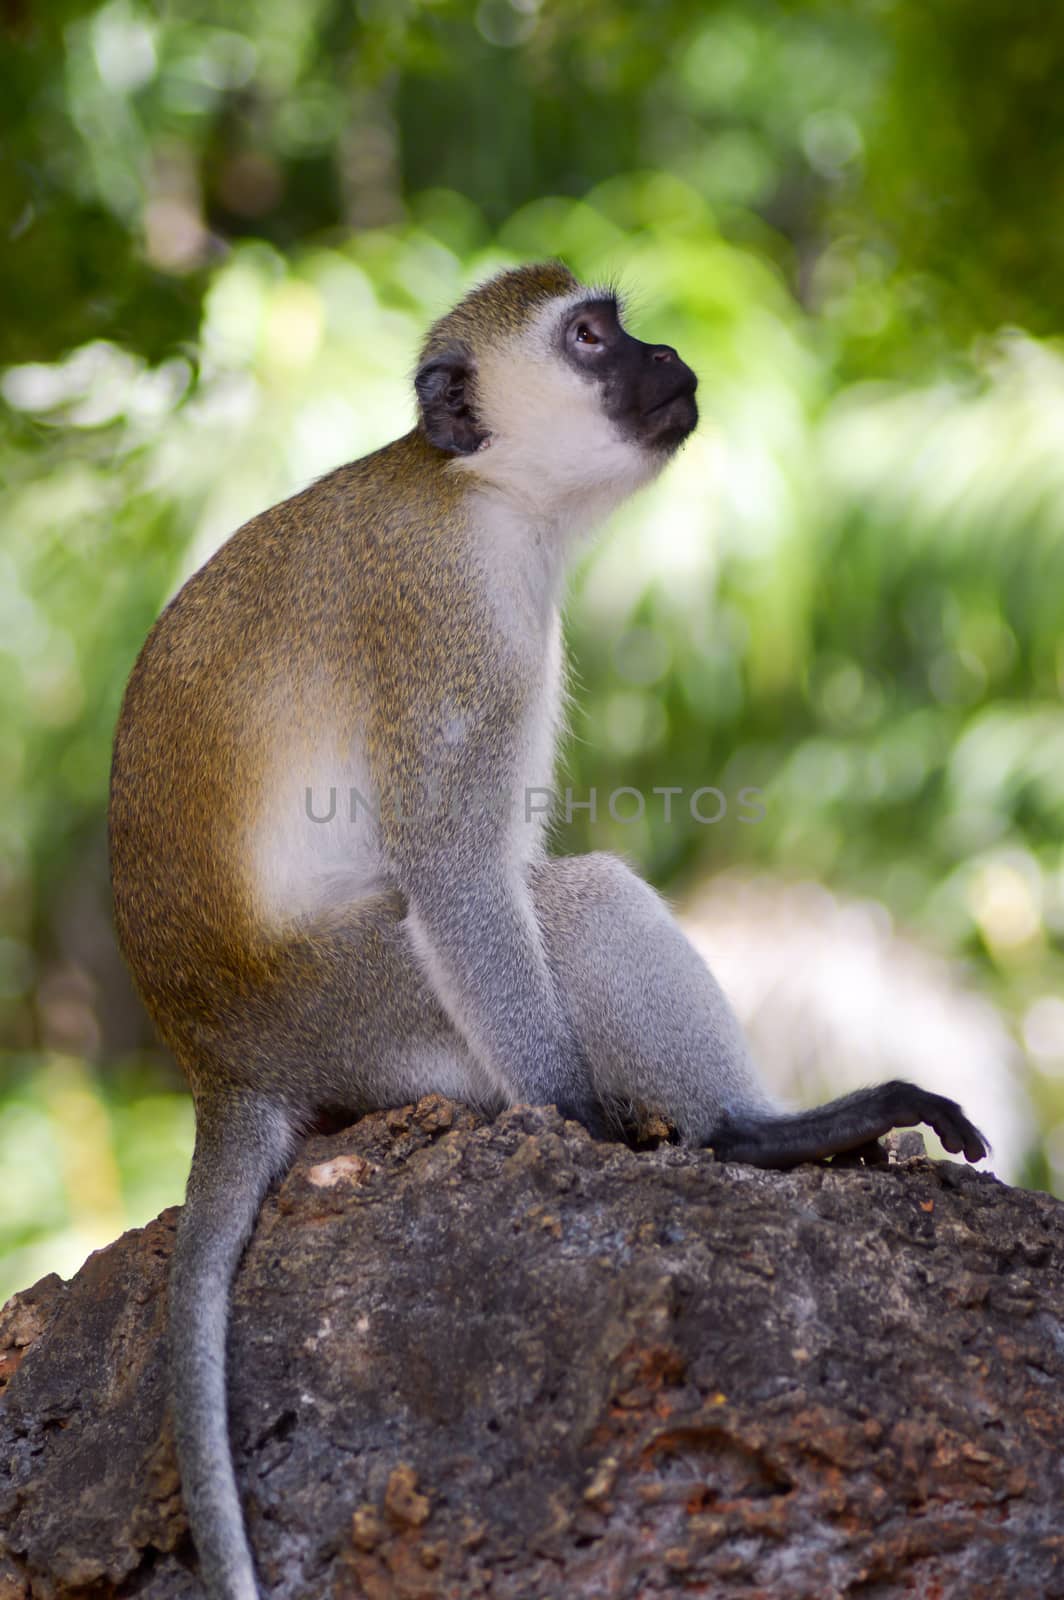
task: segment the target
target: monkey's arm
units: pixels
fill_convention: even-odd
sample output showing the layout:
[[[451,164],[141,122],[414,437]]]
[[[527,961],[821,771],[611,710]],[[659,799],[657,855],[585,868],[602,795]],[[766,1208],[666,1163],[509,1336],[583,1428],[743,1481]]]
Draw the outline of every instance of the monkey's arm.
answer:
[[[602,1131],[601,1113],[585,1061],[551,973],[526,882],[506,869],[504,860],[488,847],[476,859],[460,845],[438,849],[429,868],[423,858],[408,895],[407,929],[418,958],[440,1002],[462,1036],[507,1099],[554,1104],[596,1132]]]
[[[532,746],[554,689],[545,663],[550,617],[544,615],[525,636],[510,639],[487,595],[478,563],[457,561],[440,582],[427,567],[405,581],[401,593],[381,592],[378,602],[387,615],[378,680],[388,691],[369,707],[367,750],[379,811],[381,865],[409,906],[405,929],[414,954],[451,1022],[505,1100],[555,1104],[596,1132],[603,1131],[600,1104],[572,1021],[550,965],[526,876],[527,858],[538,850],[523,812]],[[431,652],[430,672],[409,672],[408,616],[416,614],[421,653]]]

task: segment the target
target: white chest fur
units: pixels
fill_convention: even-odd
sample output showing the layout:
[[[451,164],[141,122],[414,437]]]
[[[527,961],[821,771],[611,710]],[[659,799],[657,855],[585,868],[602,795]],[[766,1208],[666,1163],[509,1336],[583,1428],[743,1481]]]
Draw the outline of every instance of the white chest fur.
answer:
[[[511,769],[505,779],[511,786],[512,848],[518,860],[525,863],[541,853],[554,776],[556,749],[562,730],[565,698],[563,642],[558,597],[564,578],[567,541],[561,531],[540,519],[526,519],[504,502],[484,496],[476,524],[476,553],[493,627],[506,656],[528,686],[524,715],[514,738]]]
[[[315,734],[291,712],[292,702],[278,701],[268,722],[273,745],[261,794],[249,820],[246,853],[251,891],[266,923],[276,926],[328,917],[387,886],[391,877],[375,813],[381,797],[360,736],[331,731],[318,722]],[[557,594],[562,578],[564,551],[546,529],[525,525],[507,509],[489,503],[474,520],[473,553],[485,598],[486,658],[498,654],[524,685],[522,717],[499,753],[500,770],[481,775],[483,792],[493,805],[505,798],[509,820],[507,851],[516,868],[541,855],[550,807],[556,745],[561,728],[564,699],[563,647]],[[426,738],[426,778],[437,763],[447,763],[473,731],[474,711],[454,709]],[[405,669],[416,673],[419,662],[411,660]],[[486,710],[493,685],[485,684]]]

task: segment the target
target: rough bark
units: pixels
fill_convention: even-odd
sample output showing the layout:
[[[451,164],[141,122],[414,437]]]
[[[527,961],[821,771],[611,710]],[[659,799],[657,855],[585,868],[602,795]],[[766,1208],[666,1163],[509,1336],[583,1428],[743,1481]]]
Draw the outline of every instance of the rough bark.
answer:
[[[307,1144],[279,1192],[268,1200],[236,1285],[230,1363],[235,1454],[264,1591],[272,1596],[533,1600],[690,1594],[771,1597],[892,1596],[1064,1596],[1064,1205],[953,1165],[911,1158],[880,1169],[805,1167],[787,1175],[716,1165],[709,1153],[596,1144],[551,1110],[518,1108],[485,1127],[470,1112],[433,1098]],[[46,1278],[0,1316],[0,1600],[85,1594],[172,1600],[201,1594],[181,1504],[164,1395],[165,1284],[175,1210],[92,1257],[72,1283]]]

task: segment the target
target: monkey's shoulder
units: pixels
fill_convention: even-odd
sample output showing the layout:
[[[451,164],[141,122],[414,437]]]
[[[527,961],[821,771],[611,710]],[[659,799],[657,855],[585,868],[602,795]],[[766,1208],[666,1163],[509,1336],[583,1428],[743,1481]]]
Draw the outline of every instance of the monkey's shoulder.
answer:
[[[239,640],[248,651],[259,641],[284,654],[288,648],[312,645],[318,634],[344,620],[349,637],[359,632],[359,620],[373,613],[380,624],[391,612],[423,614],[460,588],[469,565],[461,536],[466,485],[448,470],[449,462],[415,431],[363,458],[341,466],[247,521],[186,581],[159,618],[147,642],[144,657],[228,654]]]

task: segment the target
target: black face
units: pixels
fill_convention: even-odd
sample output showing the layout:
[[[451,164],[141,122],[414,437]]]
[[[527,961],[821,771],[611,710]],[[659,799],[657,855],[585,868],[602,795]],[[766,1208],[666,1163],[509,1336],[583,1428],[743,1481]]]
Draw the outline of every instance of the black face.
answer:
[[[601,385],[606,413],[620,428],[625,437],[646,446],[667,451],[675,450],[695,427],[699,416],[694,398],[698,378],[670,346],[644,344],[623,330],[614,301],[606,299],[589,301],[568,313],[561,335],[564,356],[577,371],[595,378]]]

